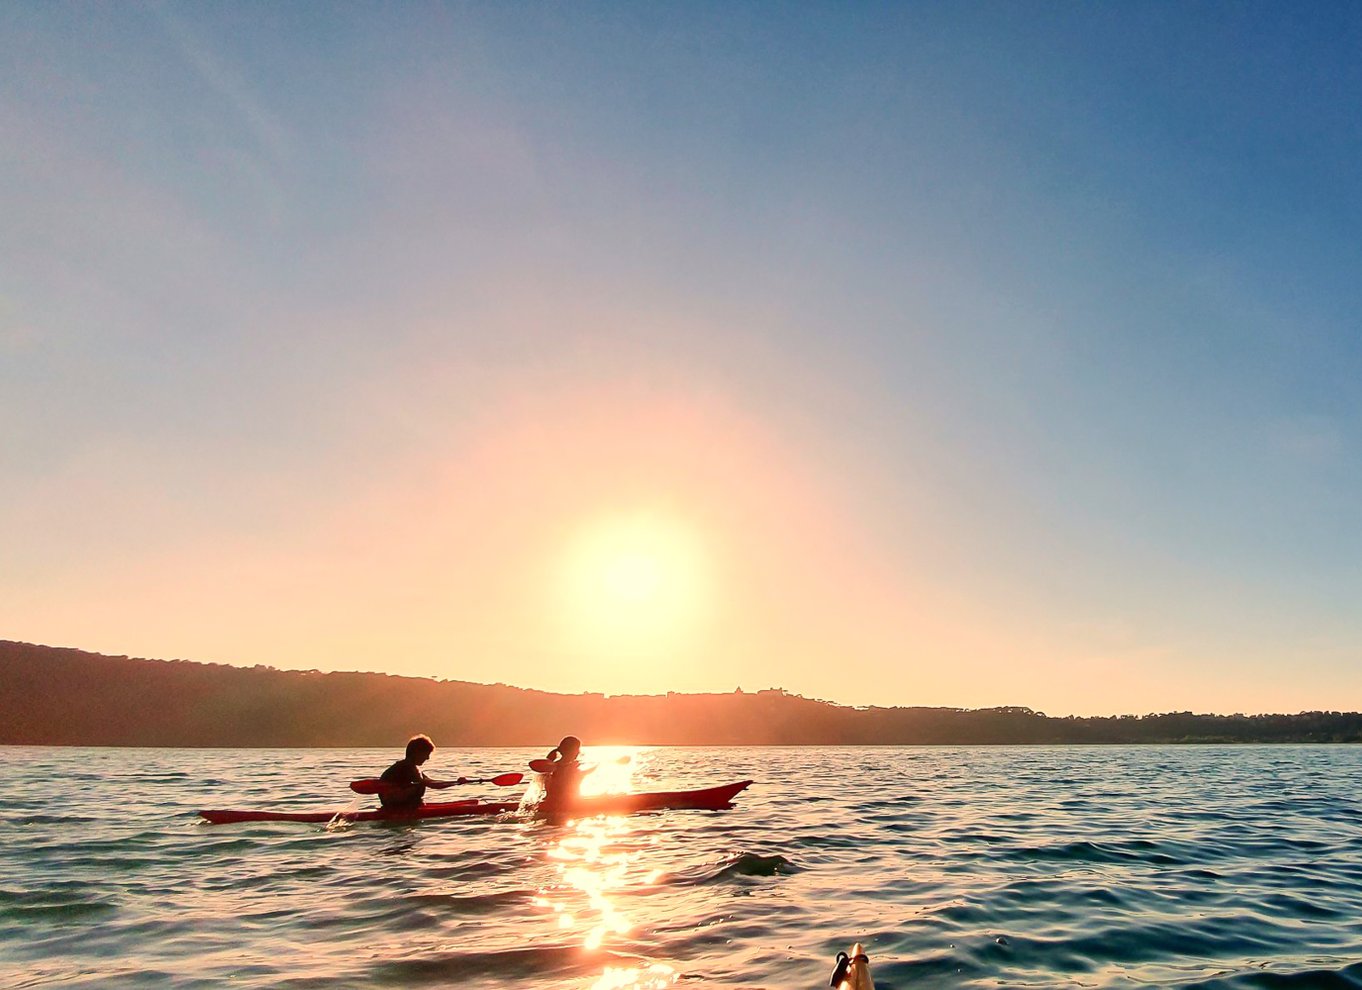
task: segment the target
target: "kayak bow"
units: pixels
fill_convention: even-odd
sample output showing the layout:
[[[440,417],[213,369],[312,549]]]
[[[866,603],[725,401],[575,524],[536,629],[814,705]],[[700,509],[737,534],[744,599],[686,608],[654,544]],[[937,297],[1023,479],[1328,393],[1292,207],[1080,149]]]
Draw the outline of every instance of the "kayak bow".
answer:
[[[870,973],[868,958],[864,951],[862,944],[857,942],[849,953],[838,953],[836,966],[829,985],[839,990],[875,990]]]

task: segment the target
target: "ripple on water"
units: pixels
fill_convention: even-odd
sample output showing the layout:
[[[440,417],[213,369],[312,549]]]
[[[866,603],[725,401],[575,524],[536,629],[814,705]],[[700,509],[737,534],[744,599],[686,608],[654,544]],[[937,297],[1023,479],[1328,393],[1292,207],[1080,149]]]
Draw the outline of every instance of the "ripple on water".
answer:
[[[111,915],[117,911],[117,905],[110,900],[67,889],[41,889],[19,890],[0,889],[0,927],[9,923],[55,925],[88,921],[93,918]]]
[[[1307,968],[1288,971],[1257,972],[1186,984],[1187,990],[1362,990],[1362,962],[1338,968]]]
[[[998,857],[1069,863],[1114,864],[1143,864],[1163,867],[1188,865],[1196,854],[1185,847],[1175,843],[1156,842],[1145,839],[1102,841],[1080,840],[1035,845],[999,846],[994,853]]]
[[[560,978],[593,974],[606,967],[630,968],[644,961],[637,957],[603,950],[586,950],[577,944],[530,946],[512,949],[426,953],[420,957],[382,961],[368,968],[366,973],[382,985],[405,986],[421,984],[455,985],[473,979],[484,978],[500,981],[506,986],[515,986],[517,980]]]
[[[420,893],[409,895],[406,899],[412,903],[428,905],[445,914],[476,916],[495,913],[528,904],[534,896],[534,891],[517,889],[478,894],[434,893]]]

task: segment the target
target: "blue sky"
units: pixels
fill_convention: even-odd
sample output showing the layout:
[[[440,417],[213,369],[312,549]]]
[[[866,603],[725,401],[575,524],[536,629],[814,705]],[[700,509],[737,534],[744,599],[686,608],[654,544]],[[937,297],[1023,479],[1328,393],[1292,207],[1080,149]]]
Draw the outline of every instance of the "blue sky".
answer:
[[[772,683],[837,701],[1032,706],[1054,712],[1362,708],[1362,406],[1361,271],[1362,15],[1351,5],[1195,4],[747,5],[10,5],[0,15],[0,606],[0,636],[113,652],[306,667],[381,669],[576,690],[720,689]],[[537,622],[536,574],[574,520],[642,510],[680,517],[718,561],[701,583],[732,613],[662,644],[631,641],[622,660],[603,668]]]

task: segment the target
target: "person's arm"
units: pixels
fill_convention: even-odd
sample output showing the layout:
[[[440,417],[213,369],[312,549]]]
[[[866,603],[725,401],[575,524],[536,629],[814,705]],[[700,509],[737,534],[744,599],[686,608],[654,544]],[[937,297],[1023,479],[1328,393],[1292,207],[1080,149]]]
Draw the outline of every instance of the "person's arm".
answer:
[[[422,779],[426,786],[433,789],[445,789],[463,784],[467,782],[467,777],[460,777],[455,780],[440,780],[432,778],[422,773]]]

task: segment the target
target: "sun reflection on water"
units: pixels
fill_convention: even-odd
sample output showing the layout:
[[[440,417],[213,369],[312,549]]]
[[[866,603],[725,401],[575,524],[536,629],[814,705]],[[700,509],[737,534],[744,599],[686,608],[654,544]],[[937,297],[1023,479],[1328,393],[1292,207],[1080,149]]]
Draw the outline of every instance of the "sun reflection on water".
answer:
[[[597,747],[592,750],[592,761],[594,768],[582,780],[582,795],[592,795],[626,793],[633,791],[634,773],[646,751],[630,747]]]
[[[655,964],[645,969],[618,967],[606,967],[604,973],[592,986],[592,990],[663,990],[674,985],[678,979],[678,974],[674,969],[663,964]]]
[[[579,932],[584,950],[599,951],[610,937],[628,936],[634,926],[621,908],[622,895],[632,886],[637,886],[644,849],[639,847],[635,830],[625,815],[600,815],[553,826],[556,834],[543,853],[556,869],[557,881],[542,888],[532,902],[536,907],[555,913],[560,930]],[[583,795],[629,793],[641,751],[622,748],[598,748],[590,754],[596,769],[583,779]],[[675,984],[680,974],[662,963],[643,966],[606,966],[601,976],[591,985],[591,990],[662,990]]]
[[[547,850],[546,857],[556,862],[560,881],[534,899],[534,903],[558,914],[560,928],[580,928],[583,933],[583,946],[589,950],[599,949],[609,934],[627,935],[631,928],[628,918],[617,908],[615,895],[625,886],[631,864],[639,854],[611,848],[630,831],[621,816],[600,816],[575,822],[567,827],[568,832]]]
[[[588,755],[584,753],[583,766],[587,771],[581,779],[581,794],[588,797],[610,794],[624,794],[634,791],[634,775],[641,759],[647,751],[633,747],[593,747]],[[531,808],[543,800],[545,793],[545,774],[534,773],[520,799],[521,808]]]

